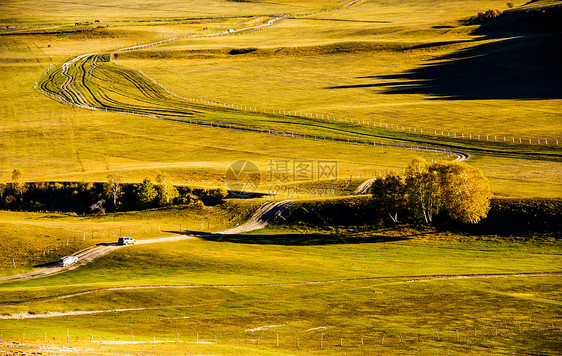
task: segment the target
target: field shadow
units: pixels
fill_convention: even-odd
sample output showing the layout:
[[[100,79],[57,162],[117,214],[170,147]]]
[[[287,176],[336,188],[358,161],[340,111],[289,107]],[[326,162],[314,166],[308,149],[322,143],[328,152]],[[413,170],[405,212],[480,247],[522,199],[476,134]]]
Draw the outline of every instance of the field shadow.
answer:
[[[559,64],[562,57],[562,34],[527,37],[506,39],[479,45],[440,57],[436,60],[422,66],[403,73],[378,76],[363,76],[356,79],[374,79],[375,83],[361,83],[328,87],[327,89],[375,88],[380,88],[384,94],[418,94],[435,96],[441,99],[464,100],[491,99],[562,99],[562,68]]]
[[[447,99],[475,100],[480,99],[555,99],[562,98],[562,72],[559,60],[562,56],[562,35],[556,34],[506,39],[491,43],[482,44],[441,57],[430,63],[401,74],[380,76],[384,83],[377,83],[388,94],[419,94],[436,96]]]
[[[419,94],[433,96],[439,99],[464,100],[493,99],[562,99],[562,24],[562,8],[545,15],[538,15],[534,13],[519,13],[509,14],[491,22],[483,24],[471,34],[480,36],[476,41],[495,40],[491,42],[483,43],[435,58],[418,67],[402,73],[394,74],[358,77],[359,82],[325,88],[328,89],[377,88],[385,94]],[[415,49],[434,46],[434,43],[410,48]],[[374,79],[369,83],[365,83],[365,79]],[[436,43],[444,46],[448,43]]]
[[[238,243],[243,244],[272,245],[297,246],[331,245],[344,244],[378,243],[407,240],[411,238],[406,236],[401,237],[380,235],[369,237],[341,237],[336,235],[314,234],[256,234],[240,235],[207,234],[198,237],[209,241]]]
[[[34,268],[52,268],[59,267],[58,262],[59,261],[53,261],[55,262],[50,262],[33,265]]]
[[[342,22],[363,23],[388,24],[392,23],[391,21],[377,20],[359,20],[347,19],[325,18],[312,18],[302,17],[297,19],[300,21],[306,20],[309,21],[327,21]]]

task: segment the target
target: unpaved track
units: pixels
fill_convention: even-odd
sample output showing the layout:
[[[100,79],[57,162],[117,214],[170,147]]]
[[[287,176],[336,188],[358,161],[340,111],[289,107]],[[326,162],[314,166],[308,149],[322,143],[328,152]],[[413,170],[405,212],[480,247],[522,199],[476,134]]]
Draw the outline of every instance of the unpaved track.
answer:
[[[86,79],[90,78],[101,57],[102,53],[87,53],[74,58],[62,65],[62,74],[65,78],[65,82],[63,83],[59,92],[45,91],[42,85],[35,85],[45,94],[64,103],[92,110],[102,110],[121,113],[132,114],[176,122],[186,123],[186,121],[175,119],[169,116],[158,115],[159,110],[151,112],[132,108],[126,110],[122,108],[109,106],[98,103],[90,103],[86,97],[74,86],[74,82],[82,82]],[[238,130],[264,132],[271,134],[320,140],[324,140],[357,144],[375,145],[375,141],[341,139],[291,133],[248,126],[240,127],[233,127],[228,123],[223,123],[223,128]],[[398,143],[381,143],[379,145],[387,147],[444,153],[458,156],[457,161],[464,161],[470,158],[470,154],[454,149],[402,144]],[[146,44],[123,48],[110,52],[131,51],[140,50],[178,40],[194,37],[210,37],[231,34],[226,32],[213,33],[215,34],[185,36],[167,39]],[[237,33],[249,32],[249,33],[268,28],[279,22],[288,18],[286,15],[276,17],[265,24],[236,30]],[[78,77],[73,77],[68,70],[70,66],[83,61],[89,61],[90,68],[82,74],[82,78],[79,77],[81,71],[77,71]],[[132,69],[163,89],[170,95],[181,98],[140,71]],[[341,9],[358,4],[363,0],[354,0],[333,10]],[[196,120],[193,124],[190,119],[190,124],[202,125]],[[221,128],[220,124],[216,124],[215,128]],[[208,126],[208,122],[202,124]]]
[[[279,216],[285,209],[291,205],[292,201],[286,200],[287,201],[275,202],[267,204],[258,209],[244,224],[221,232],[201,235],[175,235],[167,237],[141,240],[137,240],[136,244],[140,245],[156,243],[177,241],[219,234],[236,234],[261,229],[265,227],[274,216]],[[79,264],[66,267],[62,267],[55,264],[50,266],[25,273],[10,276],[0,277],[0,283],[41,278],[65,272],[76,268],[101,257],[117,249],[124,247],[113,243],[104,243],[80,251],[74,254],[79,260]]]
[[[217,234],[235,234],[247,232],[264,228],[271,220],[273,217],[280,216],[283,211],[291,205],[293,201],[289,200],[284,201],[271,203],[262,207],[255,213],[252,216],[248,221],[241,225],[237,227],[232,228],[219,233]]]
[[[355,196],[356,195],[362,195],[367,194],[369,190],[372,186],[374,182],[374,179],[368,179],[357,187],[354,191],[348,194],[349,195]]]

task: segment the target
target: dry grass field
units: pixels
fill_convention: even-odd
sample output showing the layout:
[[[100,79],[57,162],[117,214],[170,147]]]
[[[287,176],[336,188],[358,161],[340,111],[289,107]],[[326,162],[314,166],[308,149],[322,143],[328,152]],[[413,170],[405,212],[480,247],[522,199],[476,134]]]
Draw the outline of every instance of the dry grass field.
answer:
[[[512,1],[513,10],[502,0],[367,0],[350,3],[336,0],[280,0],[106,1],[7,0],[0,3],[0,183],[11,183],[13,170],[21,169],[26,182],[106,182],[110,173],[131,184],[165,173],[174,184],[208,188],[224,187],[227,168],[237,160],[253,161],[263,174],[257,192],[265,193],[280,182],[270,173],[274,162],[337,162],[337,181],[312,180],[294,175],[286,185],[292,188],[335,187],[342,196],[369,178],[402,171],[418,155],[429,161],[469,158],[466,162],[483,170],[495,196],[530,198],[562,198],[562,75],[559,64],[561,43],[560,0]],[[93,215],[53,212],[0,211],[0,354],[223,354],[228,355],[311,354],[482,355],[503,353],[556,355],[561,348],[561,248],[558,233],[473,234],[421,226],[317,226],[303,223],[271,225],[264,229],[237,235],[200,235],[238,226],[268,201],[288,196],[268,196],[254,199],[229,199],[217,207],[195,205]],[[58,258],[92,246],[112,243],[123,234],[139,240],[193,233],[199,238],[123,247],[75,269],[41,278],[9,280],[10,276],[50,267]],[[504,10],[504,15],[482,24],[468,19],[490,9]],[[295,198],[319,203],[329,198],[306,193]]]

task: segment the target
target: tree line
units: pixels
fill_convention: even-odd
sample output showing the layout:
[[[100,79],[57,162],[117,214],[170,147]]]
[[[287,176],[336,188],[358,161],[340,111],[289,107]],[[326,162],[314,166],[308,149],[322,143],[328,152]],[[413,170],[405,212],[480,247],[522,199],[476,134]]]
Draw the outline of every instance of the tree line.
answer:
[[[296,202],[279,217],[274,219],[274,223],[282,225],[303,223],[328,227],[342,225],[397,225],[405,223],[421,223],[442,226],[452,224],[458,227],[462,225],[472,229],[482,225],[482,221],[487,215],[491,206],[491,193],[488,182],[480,170],[465,163],[444,161],[429,163],[422,158],[416,158],[408,166],[403,174],[392,172],[383,177],[375,179],[368,195],[348,197],[340,199],[328,199],[310,202]],[[505,218],[510,221],[515,212],[504,215],[499,209],[507,205],[505,199],[498,202],[496,198],[494,221]],[[548,213],[546,219],[552,221],[552,214]]]
[[[176,205],[216,205],[222,202],[228,194],[227,189],[218,188],[214,189],[194,188],[173,185],[165,174],[159,174],[154,182],[151,178],[145,178],[142,183],[135,184],[122,182],[120,177],[113,175],[109,175],[105,183],[83,182],[25,182],[23,171],[15,169],[12,174],[12,181],[8,183],[0,183],[0,209],[31,211],[50,211],[73,212],[81,214],[139,210]]]
[[[480,169],[461,162],[439,161],[431,164],[419,156],[409,163],[404,177],[394,172],[375,180],[371,189],[373,202],[383,207],[388,217],[394,222],[398,222],[400,213],[406,214],[410,218],[416,219],[429,224],[433,222],[435,216],[441,213],[445,215],[454,222],[467,223],[477,223],[487,216],[490,207],[491,191],[487,180]]]

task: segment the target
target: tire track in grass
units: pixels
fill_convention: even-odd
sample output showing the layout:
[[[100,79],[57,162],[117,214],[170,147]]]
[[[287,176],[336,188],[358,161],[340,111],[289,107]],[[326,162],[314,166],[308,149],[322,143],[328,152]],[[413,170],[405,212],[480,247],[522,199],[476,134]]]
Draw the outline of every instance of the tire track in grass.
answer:
[[[113,287],[93,289],[79,292],[64,294],[55,297],[39,298],[26,301],[1,303],[0,306],[6,306],[23,305],[31,303],[43,303],[62,299],[66,299],[95,293],[104,292],[134,290],[167,289],[179,289],[230,288],[259,288],[301,286],[331,284],[362,281],[383,280],[401,280],[405,283],[423,282],[441,280],[476,279],[521,277],[526,278],[532,277],[561,276],[562,272],[545,272],[525,273],[517,272],[519,273],[489,274],[438,275],[404,276],[386,276],[368,277],[346,278],[326,280],[293,282],[271,283],[239,284],[205,284],[183,285],[158,285],[136,286]]]
[[[114,100],[109,101],[114,105],[108,105],[98,98],[94,93],[101,94],[104,90],[92,90],[85,80],[95,74],[95,70],[98,66],[98,61],[102,60],[106,62],[112,61],[110,57],[104,58],[108,54],[92,53],[79,56],[63,64],[61,73],[66,79],[59,92],[55,93],[48,89],[45,81],[37,87],[65,103],[94,110],[103,110],[115,112],[141,115],[161,119],[186,123],[188,122],[168,117],[183,117],[193,115],[197,110],[186,110],[184,102],[185,99],[178,96],[139,71],[125,68],[114,63],[116,68],[112,68],[113,73],[123,78],[119,83],[125,82],[130,84],[134,87],[144,96],[144,100],[133,95],[124,90],[114,93],[120,95],[129,94],[128,98],[145,103],[152,107],[140,108]],[[283,132],[277,130],[265,129],[244,124],[236,124],[234,129],[259,132],[301,138],[306,138],[356,144],[375,145],[373,141],[347,139],[341,139]],[[387,147],[437,152],[456,155],[458,160],[462,161],[470,158],[470,154],[452,149],[389,143],[381,145]],[[123,48],[113,52],[138,50],[177,40],[183,37],[179,37],[147,44]],[[74,82],[79,82],[89,93],[95,103],[92,105],[81,92],[74,87]],[[288,16],[279,16],[258,28],[262,29],[270,27]],[[167,92],[174,100],[167,102],[163,108],[159,108],[165,96],[161,90]],[[334,9],[337,10],[360,3],[361,1],[355,0]],[[213,127],[233,129],[233,123],[222,123],[223,127],[219,124]],[[237,30],[237,32],[247,31],[254,32],[254,27]],[[206,126],[213,126],[213,122],[205,122],[196,124],[202,124]],[[70,66],[77,67],[71,74],[69,70]],[[78,75],[82,78],[74,78],[72,74]],[[55,78],[49,74],[48,81]],[[85,67],[87,61],[89,66],[86,71]],[[110,99],[107,95],[103,95],[106,99]],[[193,107],[192,102],[188,106]],[[103,89],[111,91],[110,88]]]

